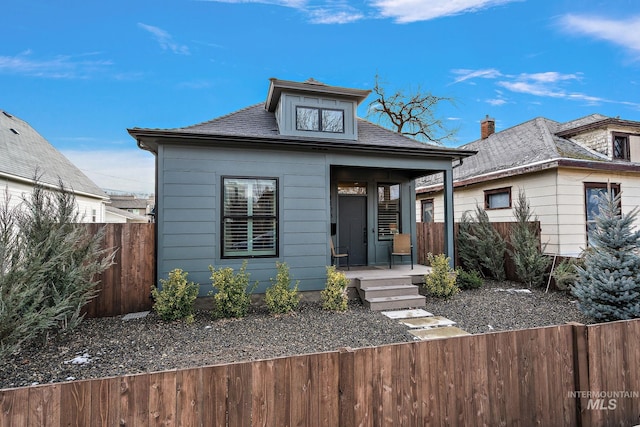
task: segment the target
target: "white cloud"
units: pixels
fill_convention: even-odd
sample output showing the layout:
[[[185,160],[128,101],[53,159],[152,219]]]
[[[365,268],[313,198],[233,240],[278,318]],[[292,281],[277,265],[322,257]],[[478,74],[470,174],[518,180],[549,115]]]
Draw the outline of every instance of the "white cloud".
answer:
[[[41,59],[33,58],[30,49],[15,56],[0,56],[0,72],[9,73],[20,74],[38,77],[61,79],[84,79],[92,77],[101,72],[105,73],[111,67],[112,62],[108,60],[95,59],[95,60],[85,58],[98,56],[100,53],[95,52],[78,55],[60,55],[47,59]]]
[[[494,79],[503,75],[496,69],[492,68],[487,69],[474,70],[464,69],[453,69],[451,73],[458,75],[452,84],[454,84],[473,79],[477,78]]]
[[[608,19],[594,16],[578,15],[569,14],[562,17],[560,20],[562,27],[568,32],[587,35],[613,43],[624,47],[640,55],[640,31],[636,30],[640,27],[640,16],[635,16],[627,19],[621,20]]]
[[[399,23],[406,23],[430,20],[442,17],[472,12],[520,0],[431,0],[427,1],[423,0],[373,0],[372,5],[380,10],[382,16],[395,19]]]
[[[496,84],[513,92],[524,93],[545,97],[562,98],[568,97],[567,92],[560,87],[559,83],[579,80],[579,74],[565,74],[557,72],[545,72],[541,73],[523,73],[510,80],[502,80]]]
[[[153,26],[142,23],[138,23],[138,26],[143,29],[152,34],[163,50],[168,50],[176,54],[189,55],[190,53],[188,46],[179,44],[173,40],[173,37],[166,31],[158,27]]]
[[[311,18],[311,23],[322,24],[345,24],[355,22],[361,20],[364,16],[362,13],[351,8],[340,9],[322,8],[317,9],[313,9],[308,12]]]
[[[492,99],[487,99],[486,101],[489,105],[496,106],[501,106],[507,103],[508,102],[504,99],[499,98],[496,98]]]
[[[155,190],[155,166],[154,157],[151,153],[138,149],[127,149],[118,151],[108,150],[83,151],[75,150],[61,150],[63,154],[98,186],[103,189],[112,191],[147,194],[153,194]]]

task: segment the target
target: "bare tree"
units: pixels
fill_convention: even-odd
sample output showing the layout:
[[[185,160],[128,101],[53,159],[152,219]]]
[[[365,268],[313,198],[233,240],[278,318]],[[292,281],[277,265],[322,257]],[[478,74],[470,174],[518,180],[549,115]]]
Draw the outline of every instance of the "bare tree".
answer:
[[[378,116],[378,123],[397,132],[421,141],[442,145],[444,141],[451,140],[456,134],[459,129],[451,129],[446,127],[442,119],[436,116],[436,110],[439,104],[446,102],[456,105],[453,98],[435,96],[429,92],[423,92],[418,88],[415,92],[407,94],[399,90],[391,95],[386,94],[378,75],[376,75],[374,89],[375,99],[370,102],[368,116]]]

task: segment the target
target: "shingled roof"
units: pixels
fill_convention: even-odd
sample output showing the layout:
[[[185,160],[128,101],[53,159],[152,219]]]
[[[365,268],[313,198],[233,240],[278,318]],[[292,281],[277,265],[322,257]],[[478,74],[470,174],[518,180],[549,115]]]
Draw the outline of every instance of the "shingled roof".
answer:
[[[109,198],[106,194],[72,163],[26,122],[5,111],[0,111],[0,174],[12,179],[21,179],[32,181],[36,172],[40,174],[39,179],[41,183],[58,187],[60,179],[66,187],[76,193],[81,193],[98,198]]]
[[[286,136],[279,133],[274,113],[267,111],[262,102],[229,114],[201,123],[180,128],[166,129],[148,129],[134,128],[128,130],[131,135],[137,138],[142,135],[149,136],[168,136],[179,137],[179,135],[205,137],[227,137],[240,138],[246,140],[268,140],[274,143],[283,142],[297,142],[301,144],[309,144],[311,140],[315,143],[325,144],[335,148],[349,148],[397,150],[409,150],[422,155],[445,155],[455,157],[465,157],[474,153],[462,150],[447,148],[417,141],[358,117],[358,140],[343,140]]]
[[[485,139],[480,139],[459,147],[465,150],[476,150],[477,154],[464,160],[463,164],[454,169],[454,181],[460,181],[501,171],[515,170],[529,166],[543,164],[547,162],[566,160],[572,160],[614,163],[604,155],[558,135],[577,128],[582,128],[610,118],[598,114],[594,114],[579,119],[564,123],[559,123],[545,118],[539,117],[491,135]],[[427,187],[441,183],[441,177],[437,175],[418,179],[417,188]]]

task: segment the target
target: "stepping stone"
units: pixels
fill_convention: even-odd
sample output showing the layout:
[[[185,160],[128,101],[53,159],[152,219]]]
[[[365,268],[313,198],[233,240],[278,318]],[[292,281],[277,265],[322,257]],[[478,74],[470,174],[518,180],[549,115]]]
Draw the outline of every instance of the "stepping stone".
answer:
[[[392,319],[405,319],[410,318],[429,317],[434,315],[422,309],[411,309],[409,310],[383,311],[382,314]]]
[[[142,312],[130,313],[123,316],[122,319],[124,321],[130,320],[143,318],[147,316],[150,312],[148,311],[144,311]]]
[[[427,329],[410,330],[409,333],[415,336],[421,340],[428,340],[453,337],[466,335],[470,335],[469,333],[457,327],[453,326],[447,326],[445,327],[439,327],[435,328]]]
[[[457,323],[441,316],[433,316],[431,317],[413,318],[399,321],[410,328],[425,328],[434,327],[451,326]]]

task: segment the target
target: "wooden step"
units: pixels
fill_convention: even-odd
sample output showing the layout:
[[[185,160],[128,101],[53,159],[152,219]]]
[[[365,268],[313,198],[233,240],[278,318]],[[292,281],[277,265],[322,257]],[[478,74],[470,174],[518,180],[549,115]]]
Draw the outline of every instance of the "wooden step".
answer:
[[[426,307],[426,297],[419,295],[403,295],[401,296],[377,297],[365,299],[364,302],[365,306],[375,311],[397,309],[407,308]]]
[[[412,279],[408,276],[396,276],[398,277],[374,278],[367,278],[365,279],[361,278],[357,278],[358,286],[363,288],[368,287],[388,286],[403,285],[412,284]]]
[[[419,295],[419,288],[414,285],[409,285],[404,284],[400,285],[374,286],[361,287],[359,292],[362,300],[378,297],[384,297],[408,295]]]

